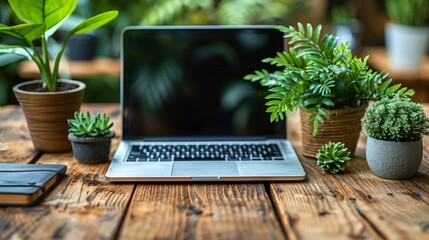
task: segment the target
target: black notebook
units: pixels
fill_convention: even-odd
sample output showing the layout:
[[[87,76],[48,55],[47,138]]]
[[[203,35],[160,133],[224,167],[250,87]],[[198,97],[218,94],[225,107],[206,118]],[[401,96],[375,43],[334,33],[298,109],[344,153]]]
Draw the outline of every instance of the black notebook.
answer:
[[[57,164],[14,164],[2,163],[0,166],[0,206],[30,206],[35,204],[41,200],[52,187],[56,185],[65,173],[68,166]]]

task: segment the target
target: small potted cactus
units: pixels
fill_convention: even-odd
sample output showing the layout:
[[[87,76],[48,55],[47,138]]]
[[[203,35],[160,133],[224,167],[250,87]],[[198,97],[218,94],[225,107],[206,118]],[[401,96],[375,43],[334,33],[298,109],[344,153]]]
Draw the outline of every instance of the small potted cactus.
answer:
[[[76,159],[82,163],[89,163],[87,164],[105,162],[109,160],[111,145],[111,140],[115,135],[115,133],[109,129],[113,126],[113,122],[110,122],[110,118],[105,114],[101,115],[98,112],[91,117],[89,111],[85,112],[74,112],[74,119],[68,119],[69,127],[70,125],[68,138],[72,143],[73,153]]]
[[[424,110],[421,104],[415,103],[408,98],[384,98],[368,107],[362,120],[362,126],[368,136],[366,147],[366,156],[369,167],[377,176],[390,179],[403,179],[412,177],[417,171],[422,161],[423,153],[422,139],[424,135],[429,135],[429,118],[426,117]]]

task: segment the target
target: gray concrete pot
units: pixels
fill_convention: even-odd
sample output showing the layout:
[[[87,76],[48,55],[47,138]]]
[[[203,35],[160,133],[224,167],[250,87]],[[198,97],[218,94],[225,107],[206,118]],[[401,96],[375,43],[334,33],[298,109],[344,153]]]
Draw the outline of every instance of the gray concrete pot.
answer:
[[[108,135],[100,137],[77,137],[69,135],[68,138],[72,143],[72,147],[74,156],[79,162],[87,164],[92,164],[105,162],[109,160],[110,151],[111,147],[111,139],[116,135],[112,130]]]
[[[367,162],[370,168],[374,173],[376,175],[383,178],[394,179],[404,179],[412,177],[417,171],[421,163],[423,155],[423,149],[422,140],[411,142],[397,142],[380,140],[370,137],[367,138],[366,153]]]

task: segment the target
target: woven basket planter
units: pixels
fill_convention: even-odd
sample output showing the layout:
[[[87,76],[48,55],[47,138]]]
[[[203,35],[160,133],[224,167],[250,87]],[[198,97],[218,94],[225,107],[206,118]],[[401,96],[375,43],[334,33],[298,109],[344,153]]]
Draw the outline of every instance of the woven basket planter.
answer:
[[[307,157],[315,158],[317,151],[326,143],[330,141],[339,142],[343,142],[351,153],[352,156],[354,154],[361,130],[361,118],[363,117],[367,104],[356,108],[349,108],[332,110],[328,110],[329,118],[325,119],[324,123],[319,124],[319,130],[317,136],[313,136],[313,121],[309,120],[311,114],[306,112],[304,109],[300,109],[303,150],[303,155]]]

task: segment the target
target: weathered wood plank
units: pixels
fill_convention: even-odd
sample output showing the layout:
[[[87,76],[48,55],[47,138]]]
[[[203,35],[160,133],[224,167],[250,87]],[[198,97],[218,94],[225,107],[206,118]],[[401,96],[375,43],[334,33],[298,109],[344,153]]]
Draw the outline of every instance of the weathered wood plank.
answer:
[[[376,177],[370,170],[365,159],[365,134],[361,134],[356,155],[348,164],[348,171],[334,176],[321,172],[313,159],[300,158],[308,175],[307,182],[269,184],[274,204],[290,239],[341,238],[376,238],[399,239],[429,239],[429,137],[424,138],[424,159],[417,175],[409,180],[394,181]],[[299,150],[302,146],[295,136],[299,136],[299,123],[296,118],[292,118],[293,125],[289,124],[289,135],[292,139],[295,147]]]
[[[243,239],[280,239],[284,238],[283,232],[276,218],[274,210],[266,193],[264,185],[260,184],[139,184],[136,190],[129,210],[120,233],[120,239]]]
[[[390,180],[377,177],[371,172],[363,156],[350,162],[348,173],[336,176],[350,200],[350,204],[355,208],[364,219],[370,223],[373,228],[377,229],[380,236],[389,239],[429,239],[429,187],[428,189],[429,172],[427,171],[429,163],[429,159],[424,159],[418,173],[413,178],[406,180]]]
[[[31,208],[0,208],[0,239],[31,239],[34,235],[39,239],[110,239],[115,236],[124,216],[134,189],[135,184],[112,184],[103,177],[109,163],[90,165],[79,164],[73,157],[72,152],[57,154],[43,154],[36,164],[64,164],[68,166],[66,175],[59,184],[46,197],[40,204]],[[92,105],[84,106],[83,110],[88,109],[92,111],[100,110],[107,111],[111,115],[114,122],[119,122],[119,115],[115,106],[111,107],[107,106]],[[112,154],[119,140],[117,136],[112,143]],[[15,145],[10,150],[16,154],[20,146]],[[120,128],[120,124],[116,124],[116,131]]]
[[[11,105],[9,106],[1,107],[0,110],[0,163],[28,163],[32,161],[38,154],[34,148],[32,143],[22,111],[18,106]]]
[[[109,164],[85,165],[77,163],[76,160],[72,159],[71,154],[61,154],[43,155],[38,162],[43,164],[54,163],[66,164],[68,167],[67,173],[58,186],[53,189],[40,204],[31,208],[0,208],[0,222],[5,224],[0,224],[1,239],[32,239],[32,236],[37,236],[37,239],[111,239],[115,236],[126,210],[134,188],[134,184],[112,184],[106,181],[104,177],[104,172]]]
[[[377,233],[369,226],[355,209],[350,205],[350,199],[342,188],[342,184],[334,177],[328,174],[321,173],[315,163],[314,159],[301,158],[307,174],[307,180],[303,182],[283,183],[278,183],[270,184],[270,189],[273,199],[274,204],[280,216],[281,221],[287,231],[288,239],[335,239],[358,238],[378,238]]]

